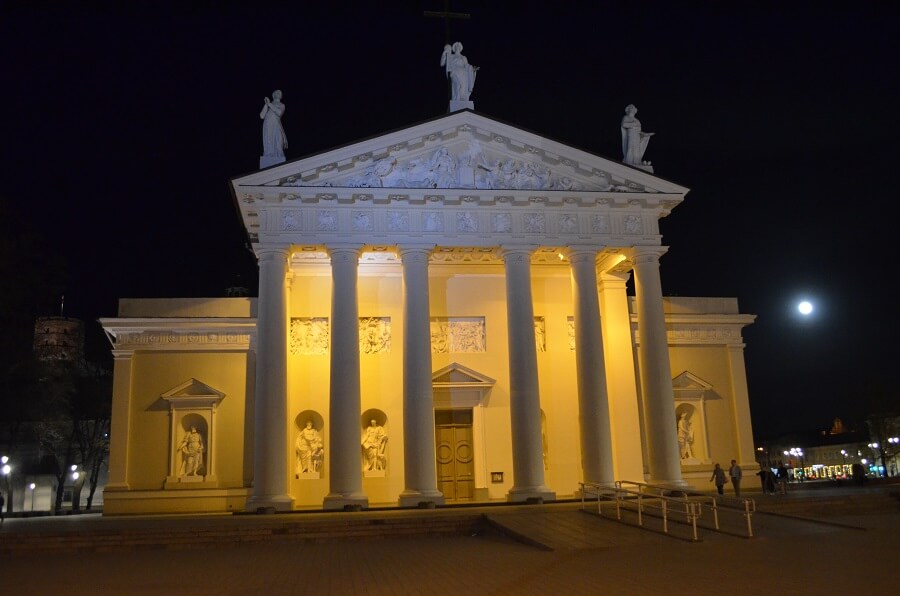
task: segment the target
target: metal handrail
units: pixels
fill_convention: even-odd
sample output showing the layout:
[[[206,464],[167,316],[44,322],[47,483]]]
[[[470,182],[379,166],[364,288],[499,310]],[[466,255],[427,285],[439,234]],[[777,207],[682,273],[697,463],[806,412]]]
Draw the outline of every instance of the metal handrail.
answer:
[[[598,515],[602,515],[601,498],[612,498],[615,502],[617,520],[621,520],[621,510],[626,498],[636,499],[637,507],[638,525],[643,527],[643,515],[645,509],[660,509],[663,526],[663,532],[668,534],[669,526],[668,522],[671,515],[685,515],[685,521],[691,524],[694,542],[698,540],[697,520],[702,517],[704,507],[710,510],[716,531],[721,531],[719,523],[720,501],[722,510],[741,510],[746,520],[748,537],[753,537],[752,516],[756,509],[756,502],[752,499],[740,499],[741,508],[729,507],[724,500],[717,496],[668,486],[632,481],[616,481],[612,487],[596,483],[584,482],[580,483],[581,489],[582,509],[585,509],[585,498],[587,494],[596,495],[598,505]],[[651,497],[652,501],[648,503],[645,497]],[[671,494],[677,492],[677,497]]]

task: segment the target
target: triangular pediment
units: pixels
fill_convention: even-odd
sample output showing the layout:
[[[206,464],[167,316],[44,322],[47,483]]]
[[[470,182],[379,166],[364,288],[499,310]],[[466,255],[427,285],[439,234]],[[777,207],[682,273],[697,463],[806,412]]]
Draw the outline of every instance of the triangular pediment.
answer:
[[[403,129],[307,157],[288,162],[233,180],[235,191],[249,187],[280,187],[286,191],[293,187],[414,189],[453,189],[644,193],[685,194],[687,189],[639,169],[552,140],[467,110],[463,110]]]
[[[494,385],[496,381],[489,377],[457,363],[453,363],[431,374],[433,385],[458,386],[478,386],[489,387]]]
[[[712,394],[713,386],[704,380],[688,371],[684,371],[672,379],[673,388],[676,398],[690,400],[699,399],[705,396]]]
[[[224,393],[213,388],[208,385],[193,378],[192,378],[162,394],[161,398],[172,404],[178,403],[183,405],[188,403],[205,402],[216,403],[224,398]]]

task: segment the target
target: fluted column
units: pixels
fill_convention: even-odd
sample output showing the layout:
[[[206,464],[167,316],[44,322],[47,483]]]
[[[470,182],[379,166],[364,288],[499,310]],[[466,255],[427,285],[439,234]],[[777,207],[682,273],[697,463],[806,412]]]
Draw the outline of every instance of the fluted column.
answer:
[[[399,498],[399,506],[415,506],[425,501],[443,505],[444,497],[437,488],[436,471],[433,398],[431,371],[432,366],[429,305],[428,260],[433,246],[400,246],[399,253],[402,262],[403,280],[403,412],[405,488]]]
[[[258,350],[254,415],[254,477],[252,493],[247,503],[247,510],[273,509],[281,511],[293,509],[293,499],[288,493],[287,487],[289,471],[287,457],[287,337],[288,333],[286,277],[289,249],[283,246],[257,248],[259,267],[259,289],[257,323]]]
[[[640,373],[645,416],[645,427],[648,447],[650,482],[684,486],[681,473],[673,389],[659,268],[659,258],[665,251],[666,247],[636,247],[631,252],[635,276],[636,302],[638,322]]]
[[[330,354],[329,449],[326,453],[330,463],[330,492],[324,499],[323,508],[327,510],[368,508],[368,500],[362,490],[362,469],[361,458],[359,326],[358,309],[358,265],[361,249],[360,245],[334,245],[327,247],[332,267],[331,337]]]
[[[585,482],[599,483],[608,486],[615,484],[609,407],[602,334],[601,330],[596,269],[597,247],[571,247],[567,251],[571,267],[574,300],[575,350],[579,407],[579,418],[583,473]]]
[[[544,484],[540,405],[530,271],[530,258],[535,247],[503,246],[501,250],[505,266],[506,278],[507,323],[509,352],[511,429],[513,454],[513,486],[507,495],[508,501],[525,501],[533,499],[552,500],[556,497]]]

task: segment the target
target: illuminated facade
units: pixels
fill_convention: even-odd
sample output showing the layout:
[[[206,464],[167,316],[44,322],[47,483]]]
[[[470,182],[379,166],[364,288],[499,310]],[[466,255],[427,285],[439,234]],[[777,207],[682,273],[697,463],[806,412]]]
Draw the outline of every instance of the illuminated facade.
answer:
[[[662,244],[657,222],[683,201],[687,189],[635,168],[575,149],[466,110],[342,148],[276,166],[232,180],[235,199],[260,268],[259,298],[121,300],[118,317],[102,320],[116,357],[107,513],[364,508],[376,503],[406,506],[487,500],[536,501],[575,495],[581,482],[648,481],[706,489],[714,462],[754,463],[741,329],[754,321],[729,298],[663,298],[659,272]],[[634,274],[635,296],[625,290]]]

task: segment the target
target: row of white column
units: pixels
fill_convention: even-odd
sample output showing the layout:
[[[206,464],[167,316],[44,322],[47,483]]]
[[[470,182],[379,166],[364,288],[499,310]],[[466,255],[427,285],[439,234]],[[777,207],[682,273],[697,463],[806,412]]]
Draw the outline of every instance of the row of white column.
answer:
[[[258,335],[254,441],[254,480],[248,510],[290,510],[294,501],[288,492],[287,431],[287,279],[289,251],[286,247],[262,247],[257,250],[260,270],[257,329]],[[360,378],[357,279],[361,245],[329,245],[332,271],[329,428],[331,463],[329,492],[322,506],[327,510],[367,508],[368,500],[362,489],[357,430],[360,407]],[[444,502],[436,482],[429,310],[428,261],[434,245],[406,245],[398,247],[403,277],[403,375],[404,489],[399,498],[400,507]],[[545,486],[541,438],[541,421],[530,263],[535,246],[501,246],[506,275],[513,483],[507,498],[513,502],[553,500],[556,494]],[[567,250],[572,276],[575,312],[575,336],[581,446],[585,481],[610,485],[614,483],[612,437],[597,289],[596,261],[601,247],[572,247]],[[632,251],[636,283],[641,375],[651,481],[682,485],[658,260],[664,249],[649,247]]]

